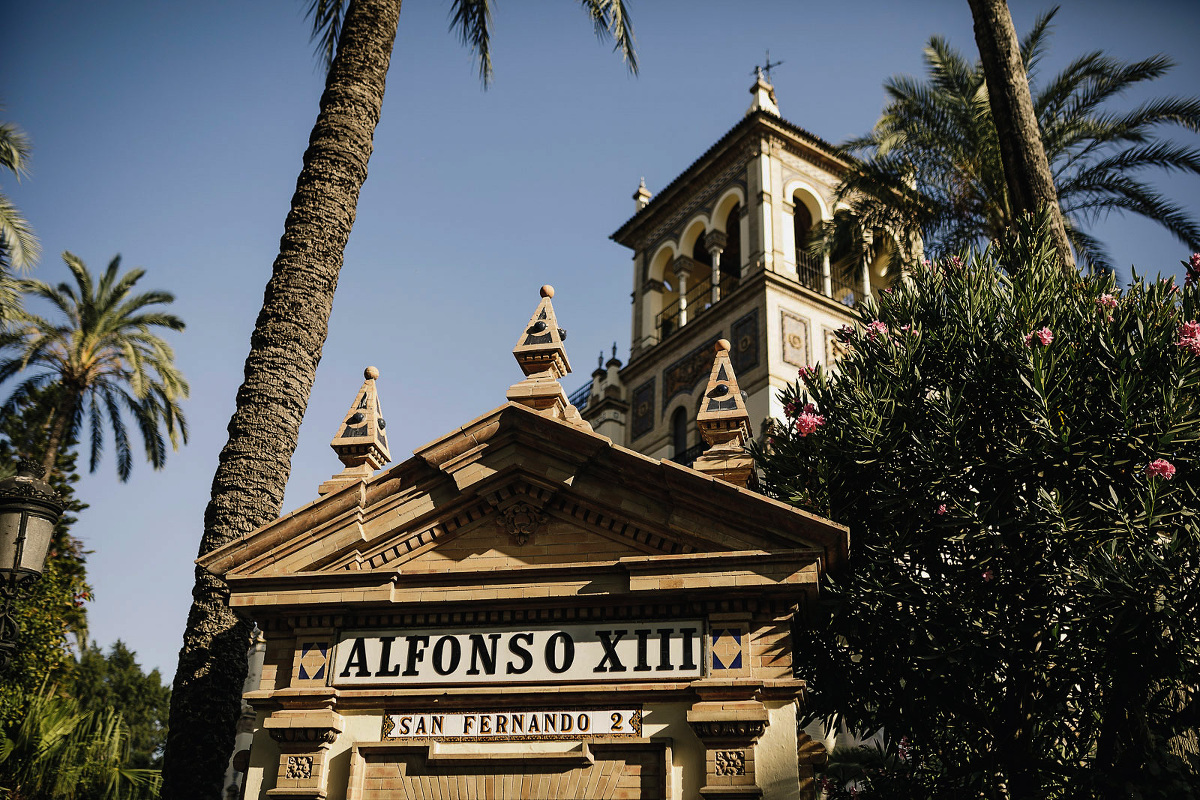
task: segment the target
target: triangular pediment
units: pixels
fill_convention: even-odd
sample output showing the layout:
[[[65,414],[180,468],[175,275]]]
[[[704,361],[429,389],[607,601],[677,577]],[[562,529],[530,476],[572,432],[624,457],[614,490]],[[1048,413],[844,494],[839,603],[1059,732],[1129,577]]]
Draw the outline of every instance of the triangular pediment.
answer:
[[[300,547],[280,547],[236,568],[231,575],[394,570],[407,573],[489,570],[582,563],[610,562],[633,556],[689,554],[698,551],[697,543],[667,532],[647,528],[563,490],[548,489],[517,477],[466,503],[448,503],[446,513],[384,531],[386,520],[405,517],[403,508],[389,509],[375,516],[346,515],[321,530],[312,532]],[[429,496],[409,497],[406,506],[429,506]],[[700,550],[728,550],[715,541]]]
[[[231,579],[311,574],[464,572],[610,563],[624,559],[800,549],[822,550],[829,561],[844,553],[845,529],[744,489],[668,462],[661,462],[616,446],[604,437],[509,404],[416,451],[415,457],[371,478],[345,486],[198,560],[204,568]]]

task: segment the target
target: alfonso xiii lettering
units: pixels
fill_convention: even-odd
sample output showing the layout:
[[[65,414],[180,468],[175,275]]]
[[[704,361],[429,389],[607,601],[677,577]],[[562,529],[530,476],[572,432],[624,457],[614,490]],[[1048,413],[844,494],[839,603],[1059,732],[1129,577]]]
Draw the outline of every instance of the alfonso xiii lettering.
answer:
[[[524,629],[483,631],[462,629],[428,630],[419,632],[379,631],[344,634],[335,652],[334,684],[484,683],[619,680],[671,680],[702,676],[701,658],[704,624],[699,620],[675,621],[631,621],[627,628],[599,625],[532,626]]]

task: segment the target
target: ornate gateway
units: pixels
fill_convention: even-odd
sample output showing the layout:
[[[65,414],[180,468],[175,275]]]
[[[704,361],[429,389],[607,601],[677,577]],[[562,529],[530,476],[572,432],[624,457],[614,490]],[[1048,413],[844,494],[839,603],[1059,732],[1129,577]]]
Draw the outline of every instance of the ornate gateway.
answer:
[[[246,776],[246,797],[276,800],[383,800],[387,798],[634,799],[813,797],[798,755],[797,711],[804,684],[792,676],[790,630],[797,608],[813,597],[821,571],[845,558],[847,539],[844,528],[748,491],[747,416],[724,339],[705,357],[711,375],[705,397],[724,398],[703,410],[699,422],[710,448],[693,469],[644,457],[592,432],[567,401],[557,381],[569,368],[547,289],[515,352],[526,377],[508,390],[509,403],[416,450],[412,458],[377,473],[388,453],[373,369],[346,419],[366,408],[362,421],[340,424],[334,446],[347,468],[321,486],[320,499],[206,556],[199,564],[229,581],[231,607],[258,622],[268,642],[260,685],[246,696],[258,713]]]

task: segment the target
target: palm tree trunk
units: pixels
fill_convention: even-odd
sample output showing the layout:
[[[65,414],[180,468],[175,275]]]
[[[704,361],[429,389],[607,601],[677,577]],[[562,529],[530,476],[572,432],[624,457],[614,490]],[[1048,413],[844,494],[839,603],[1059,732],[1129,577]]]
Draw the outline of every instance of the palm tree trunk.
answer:
[[[998,135],[1002,161],[1014,216],[1023,213],[1036,213],[1043,208],[1048,210],[1054,243],[1065,267],[1074,268],[1074,263],[1053,178],[1045,152],[1015,29],[1005,0],[968,0],[974,21],[974,31],[989,95],[989,101]]]
[[[75,414],[81,395],[65,385],[62,389],[62,398],[52,418],[48,441],[42,459],[42,465],[45,471],[45,477],[48,481],[57,466],[59,452],[65,439]]]
[[[402,0],[351,0],[296,189],[245,366],[245,373],[212,486],[200,551],[202,555],[279,516],[299,431],[327,333],[328,319],[361,187],[365,182]],[[172,692],[169,732],[164,761],[162,797],[217,800],[233,744],[247,662],[250,622],[237,617],[227,606],[228,588],[224,580],[199,569]]]

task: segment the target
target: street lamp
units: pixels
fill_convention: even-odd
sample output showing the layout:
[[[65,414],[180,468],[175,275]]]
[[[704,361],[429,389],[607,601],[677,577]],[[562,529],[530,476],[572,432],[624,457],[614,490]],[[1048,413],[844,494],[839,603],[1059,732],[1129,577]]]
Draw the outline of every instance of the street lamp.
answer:
[[[0,481],[0,609],[0,667],[6,665],[15,651],[19,627],[13,613],[13,601],[41,577],[55,526],[64,509],[61,499],[50,485],[41,480],[45,470],[35,462],[23,460],[17,466],[17,474]]]

